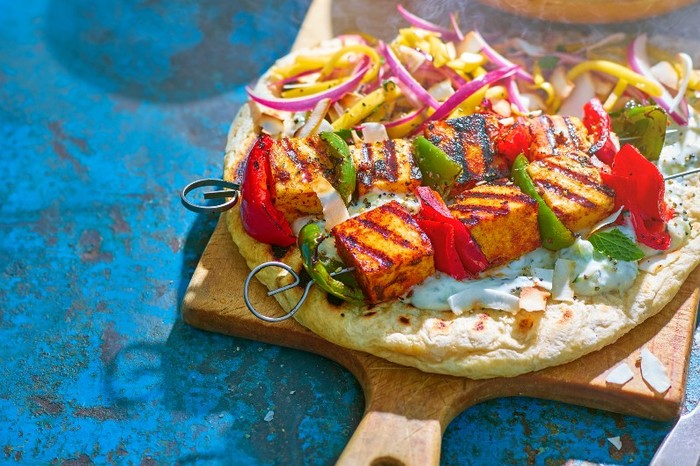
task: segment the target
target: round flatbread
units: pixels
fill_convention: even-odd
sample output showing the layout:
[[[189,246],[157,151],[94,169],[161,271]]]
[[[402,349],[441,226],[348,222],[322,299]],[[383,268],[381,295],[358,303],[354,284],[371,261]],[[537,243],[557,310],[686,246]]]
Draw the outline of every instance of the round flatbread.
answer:
[[[379,304],[370,308],[329,300],[326,293],[316,287],[312,288],[304,305],[295,316],[300,323],[325,339],[344,347],[367,352],[396,363],[415,367],[424,371],[478,379],[502,376],[513,376],[569,362],[612,343],[636,326],[661,310],[672,299],[688,276],[700,261],[700,196],[694,196],[700,186],[700,177],[696,176],[684,179],[688,185],[680,208],[685,214],[691,227],[688,239],[680,249],[668,254],[652,272],[640,271],[633,284],[622,292],[615,291],[588,298],[578,297],[573,303],[549,302],[544,312],[519,312],[515,314],[487,309],[478,309],[458,315],[448,311],[432,311],[420,309],[400,301]],[[241,222],[239,210],[235,208],[225,214],[225,220],[234,241],[250,268],[271,260],[281,260],[301,272],[302,266],[297,247],[289,248],[283,257],[279,257],[279,249],[257,242],[245,232]],[[229,180],[240,180],[246,156],[257,135],[250,107],[244,105],[230,128],[225,159],[225,177]],[[266,269],[257,276],[270,290],[290,282],[290,277],[279,269]],[[303,291],[298,288],[275,296],[283,309],[291,309],[301,297]],[[257,89],[262,93],[266,87],[267,74],[260,79]]]

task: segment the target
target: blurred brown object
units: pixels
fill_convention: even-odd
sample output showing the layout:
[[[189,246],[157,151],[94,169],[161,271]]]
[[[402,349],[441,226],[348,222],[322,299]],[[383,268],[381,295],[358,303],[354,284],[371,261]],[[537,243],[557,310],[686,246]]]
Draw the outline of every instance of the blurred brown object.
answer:
[[[693,3],[697,0],[669,0],[665,1],[653,0],[619,0],[615,1],[593,0],[478,0],[482,3],[506,12],[550,21],[572,23],[591,23],[602,24],[637,20],[665,14]]]

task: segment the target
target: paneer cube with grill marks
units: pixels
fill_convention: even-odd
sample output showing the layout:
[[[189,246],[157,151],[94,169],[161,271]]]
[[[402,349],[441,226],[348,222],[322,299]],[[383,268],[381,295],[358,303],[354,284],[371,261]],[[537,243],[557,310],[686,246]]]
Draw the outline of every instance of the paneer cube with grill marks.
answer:
[[[316,136],[309,138],[284,138],[273,142],[270,152],[270,163],[271,177],[273,181],[272,194],[275,207],[281,211],[289,222],[302,216],[322,213],[322,206],[313,188],[314,181],[322,177],[328,178],[332,177],[332,164],[327,153],[326,144]]]
[[[547,157],[564,155],[572,151],[588,151],[591,146],[587,130],[580,119],[575,117],[556,115],[543,115],[535,117],[524,119],[529,128],[532,139],[528,159],[532,161],[542,159]]]
[[[592,165],[588,156],[580,152],[573,152],[566,156],[556,157],[551,157],[534,162],[528,165],[527,172],[535,184],[540,194],[547,204],[566,227],[575,232],[591,227],[613,212],[615,204],[614,191],[609,187],[603,184],[599,169]]]
[[[502,179],[477,186],[458,195],[448,207],[455,218],[463,222],[467,227],[491,266],[503,264],[535,249],[541,245],[537,216],[538,206],[536,201],[506,179]]]
[[[351,155],[357,171],[357,191],[359,196],[363,196],[373,189],[398,193],[406,193],[410,192],[421,184],[421,173],[413,159],[411,142],[404,139],[397,139],[378,142],[353,145],[349,146]]]
[[[499,123],[497,117],[491,114],[475,114],[467,116],[443,121],[432,122],[427,125],[424,134],[427,139],[446,153],[453,160],[462,166],[462,171],[457,179],[452,195],[474,186],[479,181],[498,179],[509,175],[509,170],[506,158],[502,155],[495,152],[493,142],[499,130]]]
[[[423,232],[407,210],[395,200],[351,218],[333,228],[332,233],[335,239],[338,253],[348,267],[354,267],[354,274],[370,304],[393,300],[403,295],[416,285],[435,273],[433,248],[427,235]]]

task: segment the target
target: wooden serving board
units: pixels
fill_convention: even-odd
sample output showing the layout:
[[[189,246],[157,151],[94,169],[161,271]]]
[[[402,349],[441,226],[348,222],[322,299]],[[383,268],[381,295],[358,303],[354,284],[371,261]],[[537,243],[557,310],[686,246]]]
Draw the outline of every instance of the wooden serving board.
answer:
[[[373,464],[375,460],[383,459],[402,462],[389,464],[421,465],[438,464],[442,434],[451,420],[469,406],[492,398],[521,395],[560,401],[658,420],[670,420],[678,416],[683,398],[699,293],[700,267],[693,272],[672,302],[659,313],[610,346],[568,364],[512,378],[474,380],[426,373],[394,364],[368,354],[339,347],[320,338],[292,319],[274,324],[264,322],[250,314],[243,301],[243,282],[250,271],[230,238],[223,217],[219,222],[193,275],[183,302],[183,319],[189,324],[202,329],[318,353],[340,363],[357,377],[363,389],[366,402],[365,415],[339,460],[340,465]],[[639,367],[640,351],[645,345],[667,367],[672,385],[664,395],[655,394],[642,378]],[[251,287],[251,301],[271,315],[282,310],[256,280]],[[609,370],[624,361],[634,370],[635,377],[623,387],[606,384],[605,379]]]
[[[191,325],[207,330],[318,353],[336,361],[351,371],[358,379],[363,389],[366,402],[365,415],[339,460],[340,465],[398,464],[413,465],[438,464],[442,433],[453,418],[470,406],[492,398],[521,395],[556,400],[658,420],[670,420],[678,416],[683,399],[700,285],[700,267],[692,273],[674,300],[659,313],[610,346],[568,364],[516,377],[475,381],[462,378],[424,373],[415,369],[399,366],[368,354],[339,347],[320,338],[293,320],[272,324],[259,320],[248,311],[243,300],[243,284],[249,270],[229,236],[223,217],[214,232],[193,276],[183,302],[183,319]],[[352,14],[331,11],[336,8],[360,9],[358,2],[334,2],[327,0],[314,0],[295,43],[294,48],[312,45],[320,40],[351,29],[337,26],[338,18],[355,18]],[[644,345],[666,365],[672,384],[664,395],[655,394],[642,379],[639,366],[640,352]],[[253,281],[251,300],[270,316],[282,311],[258,281]],[[606,384],[605,379],[610,370],[624,360],[633,370],[636,376],[622,387]],[[374,9],[382,7],[379,17],[394,9],[393,2],[380,1],[371,5]]]

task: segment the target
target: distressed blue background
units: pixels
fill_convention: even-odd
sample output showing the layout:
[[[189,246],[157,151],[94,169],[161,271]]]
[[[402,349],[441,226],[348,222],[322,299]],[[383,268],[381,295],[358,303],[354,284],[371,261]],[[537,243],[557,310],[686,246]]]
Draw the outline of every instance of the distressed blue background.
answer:
[[[190,213],[180,206],[177,190],[195,178],[219,175],[227,126],[245,97],[242,87],[289,49],[309,2],[145,0],[0,0],[0,381],[0,462],[11,464],[332,464],[361,418],[364,402],[358,385],[346,370],[320,357],[245,340],[204,333],[181,323],[178,306],[193,270],[215,224],[215,218]],[[569,459],[612,464],[646,464],[671,425],[556,403],[525,399],[492,400],[464,412],[447,430],[443,445],[444,464],[559,464]],[[688,408],[700,397],[700,350],[696,339],[691,369]],[[605,437],[622,436],[624,448],[618,452]]]

